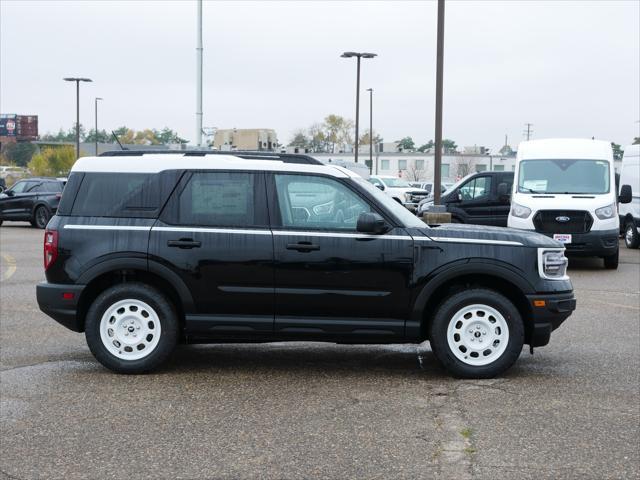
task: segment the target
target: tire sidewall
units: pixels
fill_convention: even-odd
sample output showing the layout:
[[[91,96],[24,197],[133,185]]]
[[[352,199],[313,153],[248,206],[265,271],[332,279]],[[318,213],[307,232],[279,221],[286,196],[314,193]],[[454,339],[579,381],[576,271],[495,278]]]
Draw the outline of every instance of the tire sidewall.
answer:
[[[43,205],[38,205],[34,211],[33,218],[33,225],[37,228],[42,229],[46,228],[47,224],[51,217],[51,213],[47,207]],[[39,225],[38,222],[38,213],[42,208],[46,214],[47,220],[44,225],[44,226]]]
[[[85,335],[89,348],[98,361],[106,367],[119,373],[144,373],[158,367],[172,352],[177,342],[178,322],[174,308],[162,294],[152,287],[139,283],[124,283],[109,288],[97,296],[87,312],[85,324]],[[161,330],[160,339],[153,352],[143,358],[135,360],[124,360],[113,355],[103,344],[100,333],[100,323],[103,315],[109,307],[119,301],[127,299],[136,299],[144,302],[154,309],[160,322]]]
[[[625,227],[625,233],[624,231],[625,239],[625,244],[627,248],[634,249],[639,247],[640,241],[640,234],[638,233],[634,222],[628,222]],[[632,239],[630,243],[628,240],[627,233],[630,228],[632,233]]]
[[[496,292],[486,289],[473,289],[457,293],[444,300],[436,310],[430,330],[430,341],[433,352],[446,369],[456,376],[463,378],[491,378],[503,372],[513,365],[521,353],[524,342],[524,327],[520,313],[514,305],[504,296]],[[494,308],[505,318],[509,331],[509,338],[507,346],[502,355],[490,364],[480,366],[468,365],[456,357],[449,346],[447,338],[449,324],[454,314],[463,308],[475,304],[483,304]]]

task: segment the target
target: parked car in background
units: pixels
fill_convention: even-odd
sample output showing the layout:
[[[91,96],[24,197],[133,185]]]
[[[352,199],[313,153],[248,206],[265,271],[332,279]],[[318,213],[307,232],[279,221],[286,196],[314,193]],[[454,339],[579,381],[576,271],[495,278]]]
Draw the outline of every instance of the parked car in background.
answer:
[[[55,178],[38,177],[20,180],[11,187],[0,194],[0,226],[5,221],[29,221],[35,227],[44,229],[51,217],[56,213],[66,181]]]
[[[14,166],[0,166],[0,178],[4,179],[5,185],[7,187],[13,185],[16,181],[29,175],[29,172],[25,168]]]
[[[419,343],[429,339],[435,357],[452,375],[469,378],[489,378],[503,373],[519,358],[524,343],[534,347],[548,345],[552,332],[570,316],[576,305],[562,245],[537,233],[451,224],[430,228],[395,201],[355,173],[344,168],[282,154],[276,159],[255,154],[241,158],[232,155],[140,154],[135,159],[126,150],[120,156],[80,158],[73,167],[60,207],[45,231],[43,252],[46,281],[36,287],[39,309],[69,329],[84,333],[91,352],[104,366],[120,373],[140,373],[155,369],[166,360],[178,343],[304,341],[351,343]]]
[[[428,196],[428,192],[423,189],[413,187],[405,180],[397,177],[391,176],[374,175],[369,178],[368,181],[381,190],[386,194],[411,211],[415,211],[420,201]]]
[[[628,248],[638,248],[640,245],[640,145],[629,145],[624,150],[620,178],[619,196],[631,195],[631,202],[619,204],[619,213],[620,227],[625,239],[625,243]],[[623,190],[630,190],[630,192],[623,192]]]
[[[618,197],[615,187],[615,177],[612,148],[610,142],[590,139],[546,139],[521,142],[519,146],[517,156],[511,209],[508,219],[508,226],[542,233],[565,245],[568,256],[596,256],[604,259],[605,268],[614,269],[618,268],[620,222],[616,202],[627,203],[631,201],[631,194]]]
[[[447,190],[441,197],[441,202],[451,214],[453,223],[465,223],[483,225],[506,226],[510,207],[510,196],[514,176],[513,172],[499,172],[491,171],[471,174],[462,179]],[[433,195],[419,205],[417,215],[423,215],[433,203]]]
[[[429,195],[428,197],[433,195],[433,182],[409,182],[410,186],[417,188],[427,191]],[[441,193],[443,193],[454,183],[447,182],[441,182]]]

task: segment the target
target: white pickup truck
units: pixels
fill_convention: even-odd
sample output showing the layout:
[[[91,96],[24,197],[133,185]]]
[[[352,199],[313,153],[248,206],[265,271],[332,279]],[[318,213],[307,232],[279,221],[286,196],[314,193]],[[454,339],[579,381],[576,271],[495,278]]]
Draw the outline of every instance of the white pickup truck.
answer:
[[[415,212],[419,203],[429,195],[429,191],[413,187],[406,181],[400,178],[392,176],[386,176],[376,175],[370,177],[368,181],[411,211]]]

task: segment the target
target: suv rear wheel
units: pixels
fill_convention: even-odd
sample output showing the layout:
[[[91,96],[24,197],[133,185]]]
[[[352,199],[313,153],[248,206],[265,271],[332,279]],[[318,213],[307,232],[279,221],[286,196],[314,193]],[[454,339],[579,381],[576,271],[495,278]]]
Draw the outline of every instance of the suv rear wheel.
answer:
[[[166,360],[173,350],[177,342],[178,320],[173,306],[161,293],[151,286],[140,283],[123,283],[109,288],[100,294],[92,304],[86,316],[85,335],[89,348],[98,361],[107,368],[119,373],[143,373],[153,370]]]
[[[524,329],[522,319],[518,310],[507,298],[497,292],[482,288],[475,288],[454,294],[447,298],[437,309],[430,328],[430,343],[435,356],[446,370],[457,377],[466,378],[492,378],[508,369],[516,360],[520,354],[524,341]]]
[[[33,217],[31,221],[32,226],[42,229],[46,228],[47,225],[51,216],[49,210],[43,205],[36,207]]]

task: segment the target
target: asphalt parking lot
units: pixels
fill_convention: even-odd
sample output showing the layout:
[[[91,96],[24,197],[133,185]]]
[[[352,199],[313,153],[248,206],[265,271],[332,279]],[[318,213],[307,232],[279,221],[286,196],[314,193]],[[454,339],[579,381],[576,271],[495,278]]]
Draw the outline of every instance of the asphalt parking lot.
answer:
[[[350,346],[315,343],[189,346],[179,348],[168,365],[157,373],[141,376],[118,376],[102,368],[91,356],[83,336],[66,330],[37,310],[34,285],[42,279],[42,232],[19,222],[0,227],[0,479],[143,478],[158,479],[253,478],[598,478],[640,478],[640,251],[627,250],[621,243],[621,264],[617,271],[604,271],[601,259],[570,260],[570,272],[578,299],[578,310],[552,337],[551,344],[530,354],[525,349],[516,365],[502,378],[478,382],[449,379],[437,366],[428,345]]]

